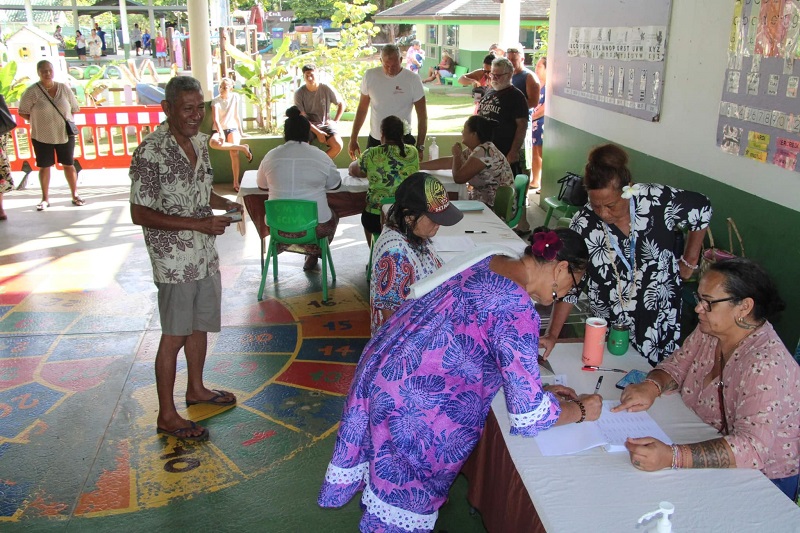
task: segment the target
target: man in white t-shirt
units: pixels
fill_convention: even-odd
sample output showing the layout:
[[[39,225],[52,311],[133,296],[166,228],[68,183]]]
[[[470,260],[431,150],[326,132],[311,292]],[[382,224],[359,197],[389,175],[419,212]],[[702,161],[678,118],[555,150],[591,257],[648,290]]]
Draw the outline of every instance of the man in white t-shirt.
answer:
[[[326,153],[332,160],[340,153],[343,147],[343,140],[338,131],[338,123],[345,109],[345,102],[338,92],[332,87],[324,83],[318,83],[316,66],[311,63],[302,67],[303,76],[306,84],[295,91],[294,102],[303,116],[307,118],[311,126],[311,136],[309,143],[315,138],[321,143],[328,146]],[[330,115],[330,104],[336,105],[336,113],[332,119]]]
[[[397,46],[389,44],[383,47],[381,54],[382,66],[367,70],[362,81],[360,98],[354,121],[348,149],[350,157],[354,160],[361,154],[358,142],[358,134],[365,120],[367,111],[370,110],[370,130],[367,147],[379,146],[381,142],[380,125],[382,120],[388,116],[396,116],[410,124],[412,108],[416,111],[417,118],[418,134],[416,141],[410,134],[403,139],[406,144],[415,144],[422,153],[427,132],[427,109],[423,86],[418,75],[402,67],[401,54]]]

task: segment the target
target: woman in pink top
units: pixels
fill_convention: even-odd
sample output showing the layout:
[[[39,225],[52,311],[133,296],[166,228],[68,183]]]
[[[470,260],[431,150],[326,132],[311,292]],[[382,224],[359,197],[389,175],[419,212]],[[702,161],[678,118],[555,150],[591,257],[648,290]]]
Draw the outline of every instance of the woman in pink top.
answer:
[[[719,430],[721,437],[709,441],[669,446],[653,437],[629,439],[626,445],[634,467],[648,471],[670,468],[758,468],[794,501],[798,488],[798,463],[800,456],[800,367],[783,344],[767,318],[785,307],[772,280],[760,266],[742,257],[718,262],[701,278],[695,298],[699,325],[682,346],[650,372],[643,383],[628,386],[623,392],[618,410],[640,411],[649,408],[661,392],[679,391],[685,404],[705,422]]]

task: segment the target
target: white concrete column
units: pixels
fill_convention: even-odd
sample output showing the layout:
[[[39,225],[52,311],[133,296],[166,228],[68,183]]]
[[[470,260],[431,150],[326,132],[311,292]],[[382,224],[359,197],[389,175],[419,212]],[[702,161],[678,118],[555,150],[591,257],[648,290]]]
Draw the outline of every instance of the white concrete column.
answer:
[[[156,36],[156,23],[154,15],[153,4],[153,0],[148,0],[148,10],[149,32],[151,35],[151,39],[154,40]]]
[[[505,45],[519,42],[520,24],[520,0],[504,0],[500,9],[500,16],[498,42]]]
[[[30,26],[34,26],[34,20],[33,15],[32,4],[31,0],[25,0],[24,3],[26,15],[27,23]]]
[[[71,0],[73,19],[74,28],[76,31],[80,31],[79,14],[77,8],[77,0]]]
[[[124,55],[126,60],[130,58],[130,39],[128,31],[127,10],[126,0],[119,0],[120,12],[121,34],[121,43],[123,47]]]
[[[206,101],[212,100],[212,64],[210,39],[208,0],[188,0],[187,3],[191,61],[191,75],[200,81]]]

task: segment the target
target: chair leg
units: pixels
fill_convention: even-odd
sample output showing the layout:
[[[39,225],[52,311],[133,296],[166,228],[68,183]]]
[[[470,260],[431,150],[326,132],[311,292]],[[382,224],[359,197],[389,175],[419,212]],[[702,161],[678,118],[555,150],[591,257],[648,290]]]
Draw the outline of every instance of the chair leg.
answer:
[[[327,274],[328,248],[327,250],[327,240],[328,239],[324,238],[319,241],[319,245],[321,253],[322,273],[322,288],[323,296],[322,301],[327,303],[328,297]]]
[[[261,237],[261,252],[260,256],[261,264],[261,270],[262,274],[263,274],[265,267],[265,256],[266,248],[265,239]]]
[[[549,227],[549,223],[554,211],[554,207],[549,207],[546,217],[543,224],[545,227]]]
[[[277,242],[275,243],[273,248],[273,242],[270,243],[270,248],[273,261],[273,278],[274,282],[278,282],[278,255]]]
[[[258,294],[258,301],[263,301],[263,294],[268,273],[269,267],[269,262],[273,253],[272,244],[271,242],[267,252],[266,259],[263,264],[262,270],[262,274],[260,286]],[[274,268],[277,272],[277,263]]]

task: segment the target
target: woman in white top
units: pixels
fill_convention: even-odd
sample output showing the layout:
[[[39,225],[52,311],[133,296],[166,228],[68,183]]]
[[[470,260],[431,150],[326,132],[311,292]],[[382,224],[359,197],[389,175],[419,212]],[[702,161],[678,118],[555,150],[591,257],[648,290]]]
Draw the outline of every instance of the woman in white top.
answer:
[[[74,120],[73,114],[78,112],[80,108],[75,96],[67,85],[55,81],[53,67],[49,61],[44,60],[37,62],[37,71],[40,81],[28,87],[20,98],[19,115],[31,123],[31,144],[36,158],[42,195],[42,200],[37,206],[37,211],[43,211],[50,207],[49,188],[51,167],[58,161],[64,168],[64,174],[71,192],[73,205],[82,206],[86,203],[77,193],[77,173],[74,166],[74,151],[76,136],[67,133],[66,120]]]
[[[102,53],[102,42],[95,29],[91,29],[91,34],[87,41],[89,51],[89,55],[91,56],[94,61],[99,61],[100,57]]]
[[[326,191],[336,189],[341,185],[341,179],[338,169],[330,158],[321,150],[308,144],[310,129],[310,124],[295,105],[286,110],[287,119],[284,124],[284,136],[286,143],[268,152],[259,166],[257,177],[258,188],[269,189],[270,199],[298,199],[316,201],[318,211],[318,225],[316,231],[317,238],[326,237],[331,241],[338,225],[338,215],[328,207]],[[321,253],[317,245],[292,245],[289,251],[298,251],[307,255],[303,270],[310,270],[316,267]],[[281,245],[279,252],[290,247]]]
[[[496,123],[482,116],[474,115],[466,120],[462,133],[463,148],[461,143],[455,143],[452,148],[453,156],[420,163],[421,170],[452,169],[454,182],[469,184],[469,199],[481,201],[493,208],[497,188],[504,185],[514,187],[514,176],[509,163],[503,154],[491,141]]]
[[[76,31],[76,52],[78,56],[80,61],[86,61],[86,50],[87,42],[85,38],[80,31]]]
[[[244,130],[238,110],[239,104],[239,95],[233,92],[234,82],[228,78],[223,78],[219,85],[219,96],[212,100],[213,131],[209,145],[215,149],[230,151],[231,165],[233,180],[233,187],[238,193],[240,173],[239,152],[244,153],[249,162],[253,157],[247,144],[240,144],[241,137]]]

